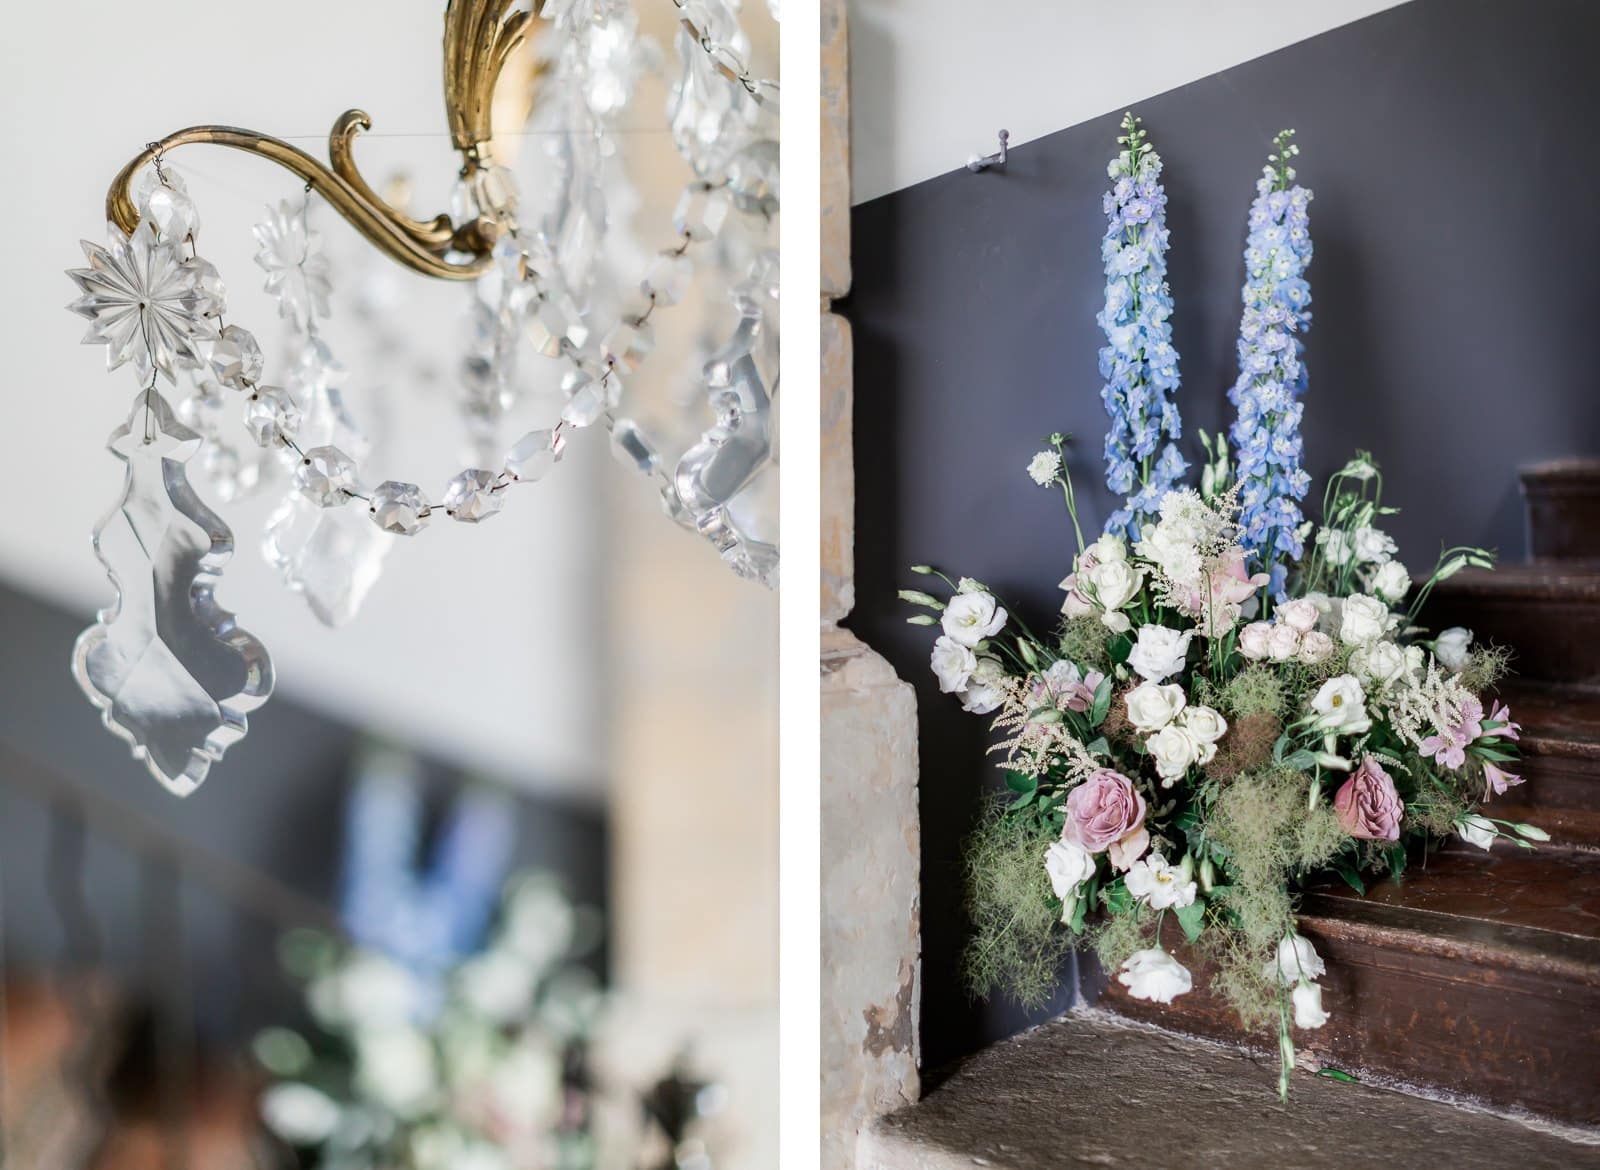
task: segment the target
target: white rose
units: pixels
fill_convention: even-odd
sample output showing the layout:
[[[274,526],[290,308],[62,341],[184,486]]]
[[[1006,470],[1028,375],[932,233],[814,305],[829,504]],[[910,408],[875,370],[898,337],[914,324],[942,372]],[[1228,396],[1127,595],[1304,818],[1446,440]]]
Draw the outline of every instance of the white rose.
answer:
[[[1266,658],[1268,651],[1268,638],[1273,627],[1269,622],[1254,622],[1241,629],[1238,645],[1239,652],[1248,659],[1259,660]]]
[[[1384,641],[1358,649],[1350,657],[1350,669],[1364,681],[1383,687],[1399,679],[1406,673],[1407,661],[1404,651],[1395,643]]]
[[[1317,534],[1317,543],[1322,546],[1324,558],[1332,565],[1343,566],[1351,560],[1353,549],[1345,533],[1339,530],[1328,530],[1324,529]]]
[[[1396,551],[1396,544],[1390,536],[1378,529],[1368,526],[1357,530],[1354,534],[1353,543],[1353,550],[1358,562],[1381,565],[1390,561]]]
[[[1198,761],[1201,754],[1199,744],[1188,732],[1175,724],[1170,724],[1153,735],[1146,741],[1146,747],[1154,760],[1164,788],[1169,787],[1186,772],[1189,767]]]
[[[1270,630],[1267,639],[1267,653],[1269,658],[1276,662],[1286,662],[1296,658],[1300,649],[1301,636],[1295,629],[1286,625],[1273,625]]]
[[[434,1049],[431,1041],[415,1028],[401,1027],[372,1031],[358,1032],[355,1037],[356,1061],[356,1082],[364,1094],[402,1117],[414,1116],[424,1108],[438,1085]]]
[[[1285,987],[1303,980],[1310,981],[1318,979],[1326,972],[1325,963],[1309,940],[1297,934],[1291,934],[1280,940],[1274,960],[1268,962],[1263,969],[1263,976],[1270,981],[1276,981]]]
[[[1185,907],[1193,904],[1196,894],[1196,884],[1184,868],[1171,866],[1161,854],[1153,852],[1143,859],[1134,863],[1127,872],[1125,880],[1128,891],[1137,900],[1145,903],[1155,910]]]
[[[513,1023],[526,1017],[532,1003],[537,973],[525,959],[509,949],[494,949],[469,959],[458,968],[456,978],[462,999],[479,1015],[500,1023]]]
[[[1440,632],[1435,642],[1434,653],[1439,662],[1451,671],[1459,671],[1467,665],[1468,650],[1473,638],[1473,631],[1460,627],[1454,627]]]
[[[1467,814],[1456,822],[1457,833],[1468,843],[1489,852],[1499,833],[1492,821],[1477,814]]]
[[[1282,603],[1277,607],[1276,614],[1277,621],[1303,634],[1312,630],[1316,627],[1320,614],[1318,606],[1312,600],[1300,598]]]
[[[1301,983],[1294,988],[1292,994],[1295,1027],[1305,1029],[1316,1029],[1327,1023],[1330,1017],[1322,1006],[1320,986],[1314,983]]]
[[[1316,665],[1328,660],[1334,653],[1335,647],[1332,639],[1320,631],[1313,630],[1302,635],[1298,656],[1300,662],[1310,665]]]
[[[1092,555],[1097,562],[1102,564],[1127,561],[1127,547],[1122,537],[1113,533],[1105,533],[1087,548],[1087,552]]]
[[[1386,635],[1393,624],[1387,604],[1377,598],[1362,594],[1355,594],[1343,600],[1339,632],[1340,639],[1347,645],[1358,646],[1377,641]]]
[[[1157,565],[1165,576],[1178,583],[1192,584],[1198,581],[1202,566],[1202,559],[1196,546],[1193,526],[1182,521],[1164,520],[1148,530],[1137,546],[1141,556]]]
[[[1061,840],[1050,845],[1045,856],[1045,867],[1055,895],[1065,903],[1077,896],[1083,884],[1096,872],[1096,861],[1093,855],[1072,842]]]
[[[963,690],[977,665],[977,659],[971,650],[948,636],[941,636],[934,644],[931,659],[931,667],[939,680],[941,693],[956,693]]]
[[[1126,695],[1126,704],[1130,721],[1140,732],[1152,732],[1160,730],[1172,722],[1186,705],[1186,697],[1181,686],[1174,684],[1162,685],[1145,681]]]
[[[1338,734],[1355,735],[1370,730],[1371,722],[1365,707],[1365,693],[1359,681],[1352,674],[1337,675],[1325,682],[1311,701],[1312,709],[1321,716],[1318,725],[1322,730]]]
[[[1400,561],[1390,560],[1378,567],[1371,577],[1370,587],[1372,592],[1390,604],[1397,604],[1403,600],[1411,585],[1410,573]]]
[[[962,707],[966,712],[978,714],[987,714],[998,708],[1005,700],[1005,693],[999,684],[1005,673],[1003,664],[997,659],[988,656],[979,658],[962,695]]]
[[[1194,630],[1180,632],[1172,628],[1154,625],[1145,625],[1139,629],[1136,642],[1127,659],[1128,666],[1148,681],[1159,682],[1182,669]]]
[[[1091,590],[1090,596],[1106,612],[1113,613],[1129,603],[1138,594],[1143,582],[1143,572],[1124,559],[1106,562],[1097,562],[1085,575]]]
[[[1170,955],[1158,948],[1149,948],[1135,952],[1125,961],[1117,978],[1128,990],[1133,998],[1165,1004],[1170,1004],[1177,996],[1187,993],[1193,987],[1190,973]]]
[[[1214,744],[1226,734],[1229,726],[1219,712],[1204,706],[1188,706],[1179,717],[1179,724],[1200,744]]]
[[[979,591],[958,593],[949,603],[942,617],[942,627],[946,635],[963,646],[971,647],[999,632],[1007,620],[1007,613],[991,594]]]

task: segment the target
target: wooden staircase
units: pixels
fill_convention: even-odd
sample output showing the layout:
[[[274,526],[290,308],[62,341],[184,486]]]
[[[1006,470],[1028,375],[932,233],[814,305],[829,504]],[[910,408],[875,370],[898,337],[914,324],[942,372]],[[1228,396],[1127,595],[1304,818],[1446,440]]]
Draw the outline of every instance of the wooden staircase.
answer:
[[[1522,475],[1530,522],[1529,562],[1486,573],[1465,573],[1437,588],[1423,620],[1432,628],[1466,625],[1478,640],[1514,647],[1516,677],[1501,690],[1522,728],[1526,783],[1493,804],[1493,815],[1540,824],[1554,839],[1532,853],[1500,842],[1490,854],[1457,843],[1360,897],[1341,885],[1307,893],[1299,923],[1327,961],[1323,1000],[1333,1019],[1317,1032],[1296,1032],[1301,1066],[1342,1068],[1364,1081],[1358,1086],[1298,1075],[1287,1107],[1276,1103],[1276,1036],[1246,1035],[1197,965],[1195,990],[1168,1007],[1133,1000],[1088,962],[1083,997],[1098,1003],[979,1053],[921,1103],[877,1122],[860,1140],[860,1170],[915,1170],[983,1164],[1004,1168],[1075,1164],[1335,1167],[1402,1164],[1430,1154],[1451,1167],[1600,1167],[1600,459],[1531,467]],[[1131,1061],[1160,1070],[1154,1078],[1123,1067]]]

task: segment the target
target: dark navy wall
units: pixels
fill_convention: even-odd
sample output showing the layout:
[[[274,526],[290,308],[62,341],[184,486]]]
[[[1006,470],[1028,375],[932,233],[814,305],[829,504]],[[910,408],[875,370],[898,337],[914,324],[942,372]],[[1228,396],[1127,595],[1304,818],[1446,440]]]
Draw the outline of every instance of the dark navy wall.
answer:
[[[1524,542],[1516,467],[1541,457],[1600,452],[1600,157],[1591,127],[1600,108],[1600,73],[1593,66],[1600,15],[1587,0],[1418,0],[1136,105],[1166,162],[1175,335],[1184,381],[1179,400],[1188,429],[1225,425],[1239,309],[1245,214],[1274,131],[1298,129],[1300,180],[1312,189],[1314,327],[1308,337],[1307,464],[1318,481],[1361,445],[1383,463],[1403,560],[1418,569],[1445,543],[1481,543],[1520,559]],[[1081,435],[1072,465],[1093,528],[1108,510],[1097,457],[1105,422],[1098,398],[1101,196],[1121,110],[1016,148],[1003,172],[954,172],[854,209],[854,291],[843,308],[856,330],[857,607],[850,624],[918,686],[921,709],[925,1064],[931,1068],[1019,1027],[1024,1018],[1001,1005],[969,1005],[953,972],[966,932],[956,858],[980,793],[999,776],[982,757],[985,727],[937,692],[927,668],[930,632],[905,625],[893,591],[914,582],[904,566],[924,561],[981,578],[1017,602],[1032,623],[1049,622],[1073,549],[1059,494],[1033,487],[1022,467],[1054,429]],[[1062,46],[1064,75],[1077,54],[1104,51],[1100,45]]]

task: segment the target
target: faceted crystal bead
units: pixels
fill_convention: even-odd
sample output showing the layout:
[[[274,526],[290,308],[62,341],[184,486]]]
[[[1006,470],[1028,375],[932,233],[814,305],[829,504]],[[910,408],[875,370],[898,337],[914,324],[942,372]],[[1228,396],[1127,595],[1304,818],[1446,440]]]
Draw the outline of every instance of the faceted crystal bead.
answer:
[[[612,429],[611,442],[613,453],[624,463],[647,475],[655,474],[659,464],[659,456],[654,446],[639,427],[630,419],[618,419]]]
[[[200,298],[198,306],[203,315],[210,317],[220,316],[226,309],[226,291],[218,270],[209,262],[197,256],[184,262],[184,266],[195,274],[197,288]]]
[[[476,177],[476,198],[479,205],[498,216],[512,214],[516,211],[519,204],[520,194],[514,174],[507,167],[495,165],[479,171]]]
[[[504,278],[513,284],[525,281],[528,269],[526,256],[521,241],[508,232],[497,239],[492,249],[492,256],[495,264]]]
[[[165,242],[179,243],[199,230],[199,218],[193,202],[185,192],[174,186],[157,183],[150,190],[140,208],[141,219],[148,219]]]
[[[214,435],[219,428],[225,403],[220,387],[210,381],[199,384],[194,392],[179,403],[176,413],[183,423],[203,435]]]
[[[770,217],[779,211],[779,143],[770,139],[762,139],[742,148],[730,161],[728,168],[728,187],[738,208],[748,214],[759,214]]]
[[[564,377],[562,387],[568,399],[561,417],[572,426],[580,428],[589,426],[598,420],[607,408],[615,402],[616,392],[620,390],[620,384],[614,372],[599,382],[584,370],[573,370]]]
[[[648,323],[634,323],[626,319],[617,323],[601,342],[602,356],[608,364],[619,367],[629,372],[634,372],[654,347],[653,330]]]
[[[655,257],[640,287],[643,295],[662,305],[673,305],[679,303],[687,293],[693,274],[693,264],[687,257],[674,251],[664,251]]]
[[[369,514],[380,529],[398,535],[412,535],[428,524],[429,508],[418,485],[395,481],[385,481],[373,490],[369,503]]]
[[[541,298],[533,308],[528,317],[527,329],[535,350],[546,356],[560,356],[564,340],[575,348],[581,348],[588,339],[589,331],[572,299],[564,293],[552,293]]]
[[[322,507],[333,507],[345,503],[348,493],[356,488],[356,463],[335,446],[327,445],[310,449],[295,467],[293,477],[295,485],[301,493]]]
[[[263,361],[261,350],[253,335],[238,325],[230,325],[223,329],[219,337],[200,343],[200,352],[214,378],[222,384],[236,389],[243,388],[245,383],[253,383],[261,376]]]
[[[703,241],[714,237],[720,230],[730,208],[730,200],[726,189],[697,182],[686,188],[679,200],[674,213],[673,224],[676,231],[692,240]]]
[[[500,511],[503,506],[503,494],[492,490],[499,477],[495,472],[482,469],[467,469],[454,476],[448,483],[443,499],[443,506],[451,517],[461,522],[476,523]]]
[[[558,438],[551,429],[539,429],[526,434],[506,453],[505,468],[517,482],[533,482],[543,477],[560,458],[564,447],[564,439]]]
[[[283,389],[273,386],[263,386],[256,389],[247,402],[244,413],[244,424],[259,447],[271,447],[279,443],[286,434],[292,435],[300,426],[302,413]]]

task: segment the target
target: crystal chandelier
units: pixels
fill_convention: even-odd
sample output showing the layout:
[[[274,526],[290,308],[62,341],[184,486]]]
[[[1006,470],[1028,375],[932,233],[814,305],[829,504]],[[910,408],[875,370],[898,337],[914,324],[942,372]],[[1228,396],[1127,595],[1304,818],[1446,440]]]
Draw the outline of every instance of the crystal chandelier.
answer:
[[[280,577],[329,626],[354,616],[398,537],[413,537],[437,518],[476,526],[499,512],[518,487],[552,474],[568,443],[601,426],[618,456],[650,484],[671,520],[708,541],[734,573],[775,588],[779,561],[770,506],[775,486],[778,268],[774,224],[778,208],[777,83],[752,75],[736,0],[637,0],[676,6],[678,70],[665,116],[676,150],[693,171],[657,252],[626,278],[602,261],[618,229],[606,201],[623,184],[615,139],[639,75],[660,61],[627,0],[449,0],[445,13],[444,80],[450,139],[463,160],[448,213],[420,221],[377,194],[355,165],[353,143],[372,122],[358,109],[339,116],[328,139],[328,165],[282,140],[226,126],[194,126],[151,143],[114,178],[107,199],[107,243],[82,243],[88,266],[68,272],[83,294],[69,307],[91,323],[85,342],[106,346],[108,370],[131,366],[139,387],[108,448],[126,465],[122,494],[93,535],[117,598],[75,644],[73,673],[106,724],[172,793],[192,793],[273,690],[274,671],[266,648],[217,602],[216,588],[233,550],[233,534],[199,489],[225,504],[249,491],[280,491],[261,546]],[[435,494],[417,483],[363,478],[369,443],[343,391],[349,374],[322,334],[335,283],[311,216],[326,207],[347,221],[369,245],[414,273],[468,286],[470,335],[457,372],[457,401],[473,458]],[[218,144],[274,161],[304,182],[304,197],[278,202],[253,232],[284,336],[282,369],[269,371],[255,334],[228,319],[223,278],[198,250],[200,215],[168,155],[188,143]],[[701,273],[723,277],[733,310],[667,429],[649,428],[624,408],[629,386]],[[492,120],[509,96],[530,138],[549,144],[543,202],[522,195],[515,174],[491,154]],[[503,426],[523,403],[529,364],[559,384],[559,414],[507,444]],[[252,446],[227,441],[221,420],[235,407]],[[529,56],[514,82],[507,67]]]

